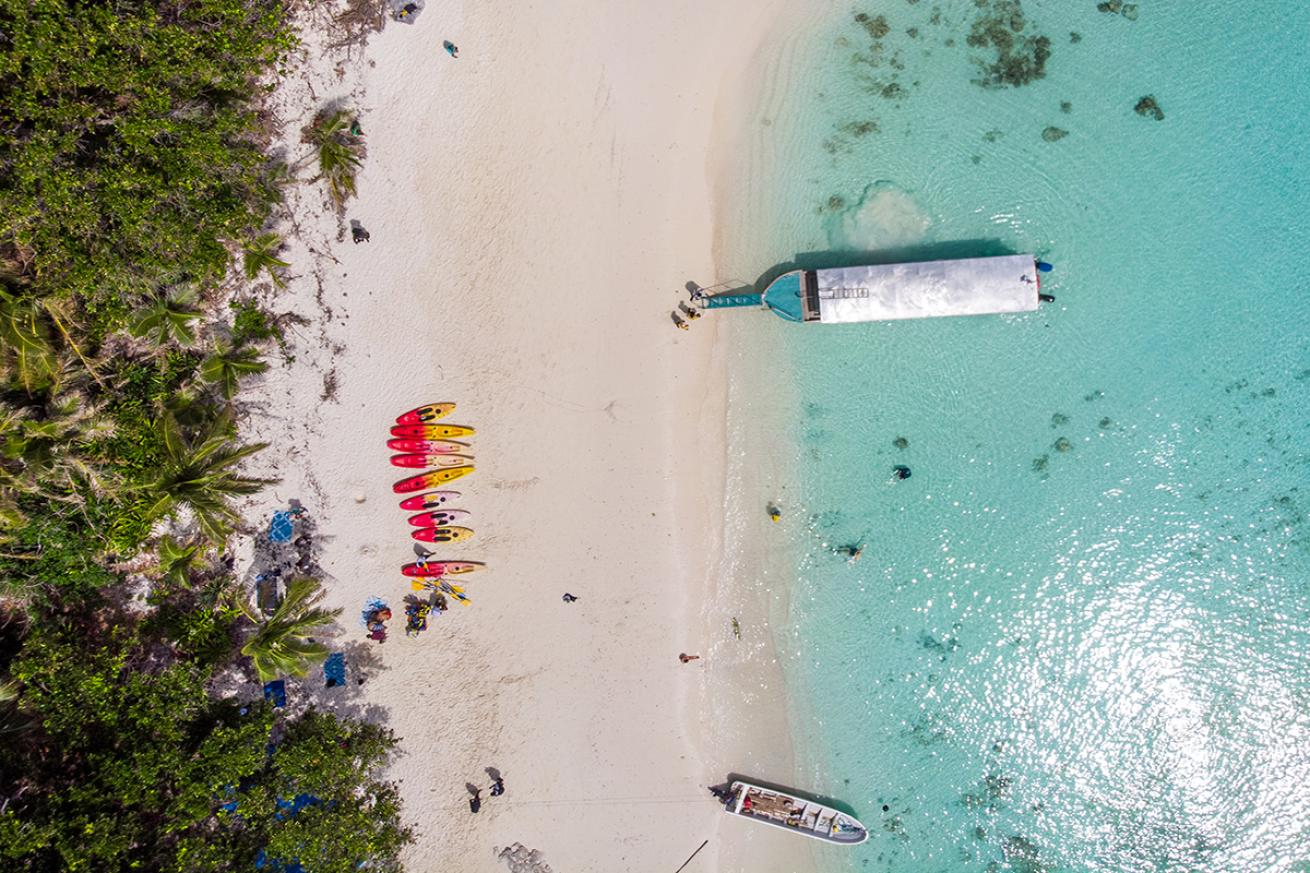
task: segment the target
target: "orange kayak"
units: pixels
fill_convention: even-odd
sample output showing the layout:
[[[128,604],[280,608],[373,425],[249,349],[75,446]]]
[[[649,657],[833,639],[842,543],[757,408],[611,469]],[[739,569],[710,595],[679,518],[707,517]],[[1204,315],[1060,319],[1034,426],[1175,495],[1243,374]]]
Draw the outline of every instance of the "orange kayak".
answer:
[[[471,514],[468,510],[453,509],[449,510],[435,510],[412,516],[408,519],[409,524],[421,528],[446,526],[469,517]]]
[[[445,440],[399,439],[388,440],[387,447],[393,451],[409,453],[441,454],[461,452],[470,447],[468,443]]]
[[[470,465],[431,471],[398,482],[393,485],[393,492],[398,493],[410,493],[436,487],[473,472],[475,468]]]
[[[448,526],[446,527],[424,527],[412,531],[411,535],[414,539],[427,542],[444,543],[460,542],[472,538],[474,531],[468,527]]]
[[[474,460],[471,456],[459,454],[401,454],[391,456],[391,463],[395,466],[415,468],[456,467],[468,464]]]
[[[423,405],[396,417],[396,424],[416,424],[427,423],[438,420],[453,412],[456,407],[454,402]]]
[[[433,577],[466,573],[477,570],[484,566],[483,562],[437,561],[427,561],[422,563],[411,563],[403,566],[401,572],[407,577]]]
[[[402,500],[399,505],[401,509],[410,511],[425,510],[441,506],[450,501],[456,500],[462,495],[458,491],[430,491],[429,492]]]
[[[395,437],[427,440],[469,436],[474,435],[476,431],[472,427],[457,425],[423,424],[404,424],[391,427],[390,432]]]

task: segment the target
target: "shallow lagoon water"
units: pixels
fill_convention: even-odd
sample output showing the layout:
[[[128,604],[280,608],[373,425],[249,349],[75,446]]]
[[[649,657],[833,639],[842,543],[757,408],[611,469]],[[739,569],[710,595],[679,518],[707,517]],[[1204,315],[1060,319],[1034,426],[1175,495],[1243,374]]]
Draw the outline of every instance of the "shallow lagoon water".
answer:
[[[863,848],[823,854],[824,863],[890,871],[1310,870],[1310,567],[1310,298],[1307,294],[1310,143],[1310,17],[1300,4],[1138,3],[1135,19],[1097,11],[1095,2],[816,3],[788,35],[765,88],[749,155],[755,178],[733,201],[742,219],[729,244],[780,267],[801,252],[867,252],[890,259],[1032,250],[1056,265],[1045,287],[1058,299],[1032,315],[841,327],[779,325],[759,331],[796,400],[781,428],[791,439],[785,524],[797,569],[782,650],[797,709],[800,762],[876,832]],[[1045,76],[1020,87],[980,87],[978,59],[996,55],[966,43],[981,15],[1012,17],[1024,13],[1019,38],[1049,37]],[[1133,112],[1144,95],[1154,96],[1165,119]],[[857,564],[839,550],[863,543]]]

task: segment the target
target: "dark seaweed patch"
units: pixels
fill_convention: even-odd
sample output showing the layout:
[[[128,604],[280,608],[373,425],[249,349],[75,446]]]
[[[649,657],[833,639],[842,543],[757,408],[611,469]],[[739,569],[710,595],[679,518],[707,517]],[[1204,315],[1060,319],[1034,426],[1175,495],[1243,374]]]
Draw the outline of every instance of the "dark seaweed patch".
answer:
[[[1019,87],[1044,77],[1047,62],[1051,54],[1051,40],[1045,36],[1026,33],[1027,23],[1020,0],[978,0],[979,16],[973,23],[967,41],[968,46],[978,49],[992,49],[995,53],[994,59],[974,58],[983,75],[974,82],[984,87]]]
[[[846,133],[854,137],[859,138],[879,131],[879,125],[877,120],[871,120],[854,121],[846,123],[839,128],[841,132]]]
[[[1043,140],[1047,142],[1055,142],[1065,138],[1068,134],[1068,130],[1053,126],[1048,126],[1043,130],[1042,135]]]
[[[1158,121],[1163,121],[1165,116],[1162,109],[1153,95],[1147,95],[1140,98],[1134,107],[1134,111],[1139,115],[1146,117],[1152,117]]]
[[[854,20],[863,27],[870,36],[875,39],[882,39],[889,33],[891,29],[884,15],[873,17],[861,12],[854,15]]]

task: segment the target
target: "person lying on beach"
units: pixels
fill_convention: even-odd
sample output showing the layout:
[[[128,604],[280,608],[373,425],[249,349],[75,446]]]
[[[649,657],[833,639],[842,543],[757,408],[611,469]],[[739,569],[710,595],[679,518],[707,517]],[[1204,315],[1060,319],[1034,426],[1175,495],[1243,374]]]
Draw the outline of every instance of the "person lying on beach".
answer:
[[[579,599],[578,597],[567,592],[563,594],[562,600],[566,603],[572,603]]]
[[[685,653],[681,653],[678,657],[681,663],[687,664],[691,661],[700,659],[701,656],[697,655],[689,655]]]

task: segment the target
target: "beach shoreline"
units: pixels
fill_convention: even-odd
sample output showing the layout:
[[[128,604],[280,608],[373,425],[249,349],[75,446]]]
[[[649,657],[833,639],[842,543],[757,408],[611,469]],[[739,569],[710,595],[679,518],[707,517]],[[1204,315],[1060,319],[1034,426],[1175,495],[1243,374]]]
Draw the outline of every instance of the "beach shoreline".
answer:
[[[674,868],[706,838],[716,842],[690,869],[736,869],[755,850],[805,871],[808,842],[728,826],[705,787],[741,768],[742,755],[716,735],[709,702],[730,706],[737,689],[710,674],[716,645],[705,619],[722,565],[729,343],[713,316],[676,331],[669,316],[690,280],[709,285],[716,271],[716,140],[724,136],[720,109],[781,5],[734,2],[709,11],[689,2],[672,9],[600,2],[506,18],[464,3],[427,9],[412,27],[391,23],[347,64],[306,33],[309,66],[282,110],[287,150],[299,160],[298,131],[322,105],[357,106],[368,146],[357,195],[337,217],[318,184],[300,185],[293,196],[292,282],[267,302],[288,314],[288,355],[251,389],[249,436],[277,446],[251,467],[282,480],[247,507],[254,519],[299,498],[316,519],[330,605],[345,609],[334,646],[346,650],[355,684],[339,701],[303,682],[301,695],[326,708],[343,705],[385,722],[402,740],[393,773],[418,840],[405,857],[411,871],[506,869],[497,851],[518,845],[539,850],[550,867],[570,871]],[[406,638],[398,618],[385,645],[365,644],[354,620],[368,597],[386,598],[397,615],[408,586],[396,571],[414,552],[390,483],[405,473],[387,464],[386,428],[397,413],[433,400],[459,403],[450,421],[478,428],[471,441],[479,472],[455,483],[478,535],[445,557],[486,561],[487,569],[464,578],[473,607],[454,606],[417,639]],[[752,697],[740,712],[768,710],[767,751],[788,762],[785,702]],[[486,766],[503,772],[508,790],[470,816],[464,783],[482,785]],[[357,220],[372,234],[367,244],[350,245],[348,220]],[[458,59],[440,50],[444,38],[461,46]],[[681,665],[679,652],[703,655]]]

